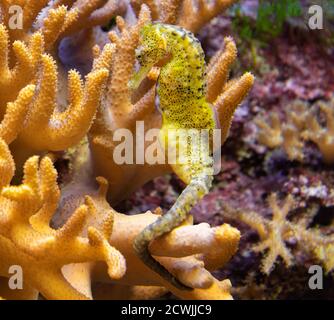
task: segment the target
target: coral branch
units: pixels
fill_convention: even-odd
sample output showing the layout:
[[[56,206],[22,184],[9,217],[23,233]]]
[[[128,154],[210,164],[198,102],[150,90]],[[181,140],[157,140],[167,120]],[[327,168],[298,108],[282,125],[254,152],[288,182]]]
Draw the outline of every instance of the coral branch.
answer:
[[[333,99],[327,103],[321,101],[311,108],[303,102],[296,101],[289,106],[287,114],[287,119],[286,123],[282,124],[276,112],[272,113],[269,125],[262,119],[257,119],[256,122],[260,130],[258,136],[259,142],[270,148],[274,148],[282,146],[290,160],[295,160],[302,161],[304,157],[303,154],[304,141],[312,141],[318,147],[326,164],[330,164],[334,162],[334,114],[333,108],[334,104]],[[317,105],[324,114],[326,119],[326,127],[322,127],[315,113],[315,109]]]
[[[207,81],[208,85],[207,98],[212,104],[221,93],[228,79],[229,71],[237,56],[237,51],[235,43],[231,37],[224,38],[224,50],[219,51],[216,56],[211,59],[210,63],[207,68]]]
[[[237,0],[214,0],[211,4],[204,0],[197,0],[197,7],[194,6],[194,0],[184,0],[181,14],[178,20],[178,24],[195,33],[199,31],[203,26],[215,17],[224,11],[233,4]]]
[[[20,91],[16,101],[13,103],[9,102],[7,105],[6,113],[0,125],[0,137],[8,144],[15,140],[18,134],[21,129],[22,124],[24,121],[33,98],[35,91],[35,85],[29,85]]]
[[[53,150],[51,151],[63,150],[77,143],[83,138],[90,127],[96,112],[109,73],[107,69],[101,67],[103,64],[102,59],[106,65],[111,55],[106,53],[110,51],[110,47],[106,47],[105,51],[94,69],[86,77],[85,85],[83,84],[80,75],[75,71],[70,71],[68,83],[69,89],[69,106],[62,112],[58,111],[61,109],[57,104],[57,68],[52,56],[43,54],[42,59],[42,67],[38,79],[38,90],[33,103],[30,109],[29,116],[26,124],[14,146],[14,150],[20,148],[21,153],[23,149],[39,152],[45,150]],[[33,151],[27,151],[28,156]],[[39,132],[38,136],[35,132]]]
[[[22,41],[17,41],[12,44],[12,48],[15,56],[11,58],[9,40],[9,36],[6,26],[0,23],[0,54],[2,58],[0,64],[0,73],[1,77],[0,84],[0,111],[2,115],[6,112],[4,110],[7,103],[15,100],[19,91],[32,82],[34,77],[39,59],[43,50],[43,39],[41,33],[36,33],[32,35],[28,47]],[[15,60],[14,68],[11,66]]]
[[[218,281],[210,272],[222,267],[236,251],[240,237],[238,230],[226,224],[212,228],[207,224],[194,225],[190,220],[150,244],[149,250],[165,268],[193,290],[187,292],[178,290],[145,266],[133,251],[133,239],[160,216],[148,212],[134,216],[128,216],[114,211],[106,200],[107,192],[113,202],[119,201],[152,178],[173,171],[168,164],[144,165],[120,165],[114,161],[113,152],[118,144],[113,141],[113,134],[120,128],[126,128],[134,134],[138,120],[144,120],[146,130],[161,128],[161,116],[155,107],[156,87],[165,60],[152,67],[138,89],[134,90],[128,85],[136,66],[136,52],[142,27],[153,19],[186,26],[195,32],[234,1],[216,1],[209,5],[201,0],[195,2],[184,0],[131,0],[136,16],[130,12],[124,17],[116,17],[117,29],[108,34],[111,42],[100,48],[96,45],[93,50],[92,58],[85,61],[86,72],[76,63],[85,78],[76,70],[69,70],[67,81],[62,51],[64,43],[74,44],[78,36],[89,36],[95,42],[85,41],[90,50],[106,34],[99,26],[110,26],[112,17],[125,12],[130,6],[127,1],[103,0],[61,0],[47,1],[1,0],[0,49],[0,113],[2,117],[0,132],[0,282],[7,276],[10,265],[21,265],[24,274],[25,290],[16,295],[1,287],[0,294],[3,298],[37,299],[39,294],[48,299],[91,299],[93,295],[92,287],[98,282],[115,283],[114,297],[119,297],[120,292],[132,298],[144,297],[153,298],[170,291],[179,298],[192,299],[231,299],[229,280]],[[236,58],[236,48],[232,38],[225,38],[225,46],[207,67],[207,78],[208,98],[217,110],[225,141],[235,109],[246,95],[253,83],[253,76],[247,73],[238,80],[228,82],[229,68]],[[79,144],[88,133],[95,171],[111,182],[110,192],[106,180],[99,178],[100,189],[97,193],[88,182],[79,196],[70,188],[65,188],[68,199],[57,183],[57,172],[52,161],[61,156],[59,152],[45,156],[50,151],[62,151]],[[23,29],[9,28],[9,7],[15,3],[23,8]],[[89,153],[82,159],[76,159],[69,165],[70,169],[78,163],[88,165]],[[60,205],[61,197],[68,200],[65,209]],[[66,216],[62,223],[58,223],[57,218]],[[152,145],[148,142],[143,147],[144,151]],[[71,149],[67,155],[77,152]]]
[[[224,143],[228,136],[229,131],[233,117],[235,111],[245,97],[246,97],[254,83],[254,76],[250,73],[245,73],[243,76],[230,86],[227,84],[226,88],[223,92],[217,99],[214,104],[217,111],[221,131],[222,143]]]
[[[283,260],[288,268],[294,263],[292,254],[284,242],[292,238],[297,239],[300,248],[317,260],[325,264],[327,271],[331,270],[333,266],[331,260],[328,255],[331,251],[333,246],[334,236],[328,236],[320,234],[317,230],[310,229],[307,224],[302,221],[295,223],[287,219],[288,214],[294,206],[294,201],[291,195],[287,196],[282,207],[280,209],[276,194],[270,194],[268,202],[273,214],[272,220],[267,219],[255,212],[246,212],[242,210],[237,210],[225,205],[223,208],[225,215],[232,219],[236,219],[245,223],[257,231],[260,237],[260,243],[254,246],[253,250],[259,252],[268,251],[262,261],[262,271],[266,274],[270,274],[279,255]]]
[[[302,134],[302,138],[313,141],[318,147],[323,157],[325,163],[330,164],[334,163],[334,98],[327,104],[322,102],[318,103],[321,110],[325,115],[326,119],[326,127],[324,128],[321,127],[314,114],[310,113],[309,114],[306,121],[308,130],[307,128]]]
[[[161,238],[154,240],[150,248],[156,259],[162,263],[167,269],[183,279],[190,286],[196,288],[190,292],[179,290],[161,278],[154,272],[147,268],[135,254],[132,245],[133,239],[148,225],[155,221],[158,216],[149,212],[133,216],[124,215],[116,212],[111,209],[105,199],[106,180],[99,178],[100,190],[98,194],[91,194],[92,204],[99,214],[108,210],[113,211],[114,219],[113,233],[110,238],[111,245],[121,252],[127,262],[127,272],[118,282],[125,285],[165,286],[180,298],[197,299],[222,299],[231,298],[229,291],[229,286],[222,285],[205,269],[214,270],[225,264],[236,251],[240,235],[238,231],[228,225],[223,225],[212,229],[206,223],[198,226],[184,225]],[[105,274],[105,269],[96,264],[92,275],[93,279],[99,279],[104,282],[108,280]],[[201,230],[201,238],[198,239],[198,230]]]
[[[65,265],[72,263],[100,261],[105,261],[108,266],[110,276],[116,279],[122,277],[126,270],[124,258],[117,250],[111,247],[108,241],[112,232],[113,215],[110,211],[104,214],[104,219],[101,229],[86,224],[86,220],[91,213],[87,202],[79,207],[62,228],[55,230],[50,227],[50,219],[54,213],[47,210],[55,210],[54,203],[59,194],[59,190],[54,197],[47,193],[52,190],[58,191],[56,180],[56,172],[49,157],[43,158],[40,163],[38,157],[32,157],[25,164],[23,185],[17,186],[5,186],[1,192],[0,201],[2,211],[0,217],[0,253],[2,257],[0,264],[0,272],[3,276],[4,270],[13,264],[22,266],[27,284],[36,289],[45,297],[51,299],[77,299],[88,298],[74,289],[62,275],[61,268]],[[1,142],[1,158],[10,161],[8,148]],[[1,164],[2,185],[6,185],[9,178],[2,172],[9,169]],[[81,235],[84,229],[88,231],[87,236]]]
[[[159,21],[165,23],[179,25],[195,33],[199,31],[204,25],[217,16],[222,13],[237,0],[215,0],[210,3],[204,0],[159,0],[161,1],[153,0],[131,0],[130,2],[134,10],[138,16],[142,4],[146,4],[152,12],[152,17],[154,21]]]
[[[117,24],[121,33],[120,37],[113,32],[110,35],[111,40],[115,45],[115,54],[113,59],[111,71],[112,75],[112,78],[108,86],[109,88],[107,99],[114,121],[121,126],[128,113],[132,111],[132,107],[130,93],[128,86],[128,83],[132,75],[135,62],[135,49],[138,45],[140,29],[148,22],[150,21],[150,13],[147,7],[143,6],[136,25],[128,27],[123,19],[119,17],[117,20]]]

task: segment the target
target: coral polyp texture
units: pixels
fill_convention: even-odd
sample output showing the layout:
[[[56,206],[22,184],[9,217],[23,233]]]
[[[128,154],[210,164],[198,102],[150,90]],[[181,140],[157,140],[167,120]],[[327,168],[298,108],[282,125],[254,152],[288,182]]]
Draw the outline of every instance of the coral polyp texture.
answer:
[[[54,43],[59,36],[60,25],[66,28],[66,17],[70,16],[72,21],[75,11],[69,13],[65,7],[61,6],[54,9],[50,9],[43,21],[43,26],[36,32],[31,31],[31,25],[41,9],[46,4],[42,2],[31,9],[28,3],[22,8],[23,22],[32,19],[31,23],[25,23],[22,33],[11,32],[11,28],[7,26],[9,18],[2,14],[2,23],[0,27],[0,53],[3,58],[1,62],[1,97],[0,106],[2,115],[5,115],[7,108],[11,106],[6,104],[15,100],[19,91],[30,85],[37,85],[34,97],[28,108],[21,108],[20,117],[21,122],[12,122],[23,130],[11,148],[18,165],[22,166],[24,162],[31,155],[42,152],[63,150],[79,142],[86,134],[94,118],[103,88],[107,79],[109,72],[106,68],[95,67],[86,77],[86,84],[82,83],[81,76],[74,70],[69,72],[68,80],[69,104],[66,103],[66,88],[61,88],[61,93],[57,95],[58,86],[56,60],[46,52],[51,50],[50,45]],[[1,12],[7,12],[8,8],[4,4]],[[65,86],[62,82],[61,87]]]
[[[131,3],[136,13],[139,13],[142,4],[146,4],[150,8],[152,15],[152,19],[165,23],[172,24],[176,24],[189,30],[190,31],[195,33],[199,31],[205,24],[225,10],[234,3],[237,1],[235,0],[215,0],[210,2],[203,0],[196,1],[190,0],[164,0],[160,1],[130,0]]]
[[[158,298],[169,292],[180,299],[232,299],[230,279],[220,280],[210,273],[223,267],[237,251],[240,238],[240,231],[226,223],[212,227],[207,223],[194,224],[192,216],[186,216],[162,235],[149,241],[146,248],[154,260],[188,290],[176,286],[149,268],[137,255],[133,247],[136,238],[157,221],[165,221],[163,210],[157,206],[154,210],[132,215],[117,212],[111,207],[128,197],[151,179],[173,172],[179,173],[178,168],[167,164],[131,163],[119,164],[113,156],[122,143],[114,137],[118,129],[125,129],[133,135],[132,150],[139,144],[144,152],[152,146],[147,141],[142,142],[136,133],[138,122],[142,120],[144,133],[152,129],[163,131],[162,117],[156,108],[157,99],[165,94],[164,89],[156,90],[167,61],[155,61],[150,67],[137,88],[131,87],[131,79],[135,78],[141,31],[149,25],[158,21],[172,29],[196,33],[236,1],[180,1],[171,0],[151,1],[79,0],[75,1],[59,0],[5,0],[0,2],[0,109],[2,117],[0,131],[0,296],[5,299],[150,299]],[[248,72],[238,78],[229,80],[230,69],[237,56],[236,44],[231,37],[226,36],[221,48],[208,64],[204,66],[204,53],[200,49],[201,71],[189,76],[203,89],[201,99],[211,116],[210,129],[217,125],[221,130],[221,144],[227,139],[235,111],[251,89],[255,78]],[[12,266],[20,267],[23,275],[22,291],[10,287]],[[200,46],[200,42],[192,35],[190,46]],[[184,117],[189,117],[193,111],[190,104]],[[162,154],[167,152],[160,145],[156,144]],[[178,108],[170,108],[177,118]],[[185,96],[174,96],[181,101]],[[185,213],[190,210],[186,202]]]
[[[38,293],[49,299],[92,299],[91,286],[96,281],[110,282],[115,281],[115,289],[110,288],[110,295],[119,285],[130,286],[140,285],[165,286],[180,298],[214,298],[221,299],[232,298],[229,292],[230,286],[228,279],[219,283],[204,267],[215,269],[226,262],[236,250],[240,235],[238,230],[227,225],[211,228],[206,224],[194,226],[189,222],[164,238],[152,243],[152,253],[170,270],[195,290],[185,293],[164,282],[153,272],[149,272],[135,255],[132,249],[133,238],[148,224],[154,221],[159,215],[148,212],[140,215],[128,216],[115,212],[105,200],[107,183],[103,178],[99,178],[100,190],[77,199],[78,206],[62,226],[56,229],[49,226],[59,201],[60,193],[56,180],[58,176],[49,157],[40,158],[35,156],[27,160],[24,167],[24,182],[18,186],[10,186],[9,183],[14,173],[15,166],[7,145],[1,139],[1,210],[0,223],[1,227],[0,244],[2,260],[0,266],[1,276],[7,277],[10,265],[20,265],[24,273],[28,292],[19,292],[17,298],[21,295],[30,298],[37,297]],[[96,262],[104,262],[107,269]],[[202,237],[196,236],[199,231]],[[62,212],[63,216],[70,212]]]
[[[327,272],[331,272],[334,267],[331,253],[333,249],[334,237],[323,234],[315,228],[308,228],[317,212],[318,206],[303,210],[308,211],[305,217],[296,221],[292,221],[288,220],[287,216],[294,208],[294,199],[290,194],[285,200],[280,208],[276,193],[269,195],[268,203],[272,211],[272,220],[267,219],[253,211],[236,210],[228,206],[224,206],[224,214],[228,217],[245,223],[257,232],[261,241],[251,249],[257,252],[263,252],[264,256],[262,262],[261,269],[263,273],[268,274],[274,269],[274,265],[278,262],[278,257],[280,257],[288,268],[294,264],[293,255],[285,243],[294,238],[298,243],[299,248],[307,254],[311,256],[316,260],[323,264]]]
[[[57,174],[50,159],[46,157],[40,160],[38,156],[34,156],[27,160],[24,167],[24,179],[22,184],[18,186],[10,186],[9,182],[14,174],[15,165],[5,142],[1,140],[1,183],[2,187],[1,196],[1,216],[0,220],[1,230],[0,240],[1,246],[1,257],[0,272],[1,276],[6,276],[11,265],[19,265],[23,270],[27,287],[32,297],[39,292],[47,299],[86,299],[85,295],[77,290],[66,280],[61,270],[64,265],[102,260],[107,263],[110,276],[116,279],[122,277],[126,269],[125,259],[120,252],[109,245],[109,238],[112,231],[113,217],[111,211],[101,222],[101,230],[89,225],[85,231],[86,234],[81,236],[85,226],[85,221],[91,209],[87,203],[77,208],[66,224],[57,230],[50,228],[50,221],[58,204],[59,198],[59,190],[56,182]],[[18,291],[23,295],[28,293]]]
[[[333,164],[334,160],[334,98],[328,101],[319,101],[313,105],[309,105],[300,101],[296,101],[287,107],[286,117],[286,121],[281,120],[278,113],[273,112],[270,116],[270,120],[268,123],[262,118],[255,119],[259,129],[258,138],[259,142],[270,148],[282,147],[290,160],[303,161],[304,156],[303,149],[305,142],[309,141],[314,143],[321,153],[323,160],[326,164]],[[320,110],[325,118],[324,126],[320,121],[317,114]]]

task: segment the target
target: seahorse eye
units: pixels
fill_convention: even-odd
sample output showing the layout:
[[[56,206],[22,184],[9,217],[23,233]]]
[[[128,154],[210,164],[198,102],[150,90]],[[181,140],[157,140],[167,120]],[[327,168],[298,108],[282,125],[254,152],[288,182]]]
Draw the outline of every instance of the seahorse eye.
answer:
[[[141,65],[143,61],[142,62],[143,58],[143,49],[144,48],[140,47],[135,50],[135,54],[136,58]]]

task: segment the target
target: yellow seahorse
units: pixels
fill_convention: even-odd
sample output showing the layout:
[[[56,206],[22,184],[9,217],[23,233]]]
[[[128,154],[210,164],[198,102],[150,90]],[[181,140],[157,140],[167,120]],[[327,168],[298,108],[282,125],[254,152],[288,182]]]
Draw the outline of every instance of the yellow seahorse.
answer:
[[[129,84],[132,89],[136,89],[153,66],[163,59],[169,60],[161,69],[157,87],[157,101],[158,107],[162,114],[162,125],[159,137],[160,142],[166,150],[178,152],[175,163],[171,164],[174,171],[187,185],[186,187],[170,210],[156,221],[144,229],[136,238],[134,242],[134,249],[143,262],[166,280],[181,289],[191,289],[180,282],[152,257],[148,249],[149,243],[154,239],[170,231],[181,224],[187,217],[191,208],[207,193],[211,187],[213,176],[213,159],[209,152],[202,152],[209,149],[210,140],[202,137],[212,136],[213,129],[216,127],[215,114],[212,107],[206,100],[206,81],[204,53],[200,43],[193,34],[180,27],[158,23],[145,25],[141,30],[140,45],[136,51],[136,55],[140,66],[139,71],[134,75]],[[190,130],[185,133],[180,134],[180,129]]]

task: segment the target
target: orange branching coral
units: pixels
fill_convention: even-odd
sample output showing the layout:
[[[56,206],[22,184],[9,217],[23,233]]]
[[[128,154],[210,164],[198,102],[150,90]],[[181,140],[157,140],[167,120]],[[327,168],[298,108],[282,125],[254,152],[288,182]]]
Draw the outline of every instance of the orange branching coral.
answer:
[[[279,255],[283,260],[288,268],[294,263],[292,254],[284,242],[292,238],[297,240],[300,248],[307,253],[312,255],[326,266],[327,272],[333,268],[332,261],[329,255],[333,247],[334,236],[324,236],[316,230],[308,228],[309,221],[302,219],[296,223],[288,220],[287,215],[293,207],[294,201],[291,195],[287,197],[282,208],[279,207],[276,193],[269,196],[269,205],[272,209],[273,217],[271,221],[266,219],[255,212],[245,212],[242,210],[236,210],[224,205],[224,214],[230,218],[239,220],[245,223],[257,231],[260,238],[260,243],[253,248],[256,252],[268,251],[262,262],[262,271],[267,274],[270,274]],[[310,216],[314,215],[311,211]]]
[[[84,85],[79,74],[72,69],[68,76],[69,105],[61,101],[66,99],[57,94],[58,84],[57,79],[58,75],[55,61],[51,56],[43,53],[44,38],[41,32],[34,33],[30,38],[30,43],[27,47],[23,41],[15,41],[12,46],[16,56],[16,65],[11,69],[9,34],[5,26],[0,24],[0,54],[4,57],[0,64],[0,90],[1,94],[0,101],[0,108],[3,116],[6,112],[6,108],[12,108],[11,104],[7,105],[8,102],[15,100],[20,90],[26,87],[31,89],[31,85],[37,84],[37,89],[33,98],[28,105],[26,100],[21,101],[23,105],[17,115],[14,125],[22,130],[17,140],[11,148],[19,168],[29,156],[44,151],[54,151],[63,150],[78,143],[85,135],[90,127],[100,101],[101,94],[109,73],[108,69],[111,56],[111,46],[107,45],[100,58],[95,61],[95,67],[86,77],[86,81]],[[66,88],[60,87],[63,95]],[[11,128],[12,135],[15,130]],[[7,143],[13,142],[5,139]]]
[[[270,148],[274,148],[279,147],[281,146],[283,142],[282,131],[281,121],[280,121],[278,113],[272,112],[269,119],[269,123],[268,123],[262,118],[257,118],[256,117],[255,122],[260,130],[258,134],[258,140],[261,144],[265,145]]]
[[[28,45],[28,46],[20,40],[13,43],[12,48],[16,57],[10,57],[9,35],[5,24],[0,24],[0,53],[1,57],[0,68],[0,93],[1,91],[0,100],[0,111],[2,116],[4,115],[7,102],[14,101],[19,91],[29,84],[33,78],[43,49],[43,39],[41,34],[37,33],[32,36]],[[14,67],[11,66],[13,59],[16,63]]]
[[[19,290],[12,290],[9,286],[9,281],[7,277],[0,277],[0,295],[8,300],[34,300],[38,299],[38,295],[39,295],[38,291],[31,287],[25,283],[24,282],[24,278],[23,279],[23,288]]]
[[[132,216],[120,214],[111,209],[105,199],[108,183],[100,177],[100,190],[96,195],[86,196],[63,226],[57,229],[50,228],[50,221],[58,204],[60,193],[56,181],[57,175],[50,159],[46,157],[39,162],[39,157],[32,157],[25,164],[23,185],[9,187],[9,182],[14,173],[14,163],[6,144],[1,139],[0,146],[1,160],[0,165],[0,173],[2,188],[0,199],[0,252],[2,259],[0,263],[0,275],[6,277],[10,265],[19,265],[23,269],[27,296],[32,288],[48,299],[80,299],[91,298],[91,285],[96,281],[109,282],[110,278],[127,287],[132,285],[165,286],[180,298],[195,299],[231,299],[229,280],[219,282],[205,269],[214,270],[226,263],[236,251],[240,235],[238,231],[228,225],[212,228],[205,224],[192,226],[190,221],[185,225],[176,229],[171,233],[152,243],[151,251],[161,263],[185,283],[194,288],[191,292],[177,289],[148,269],[137,257],[133,251],[132,244],[134,237],[146,226],[158,218],[157,214],[148,213]],[[159,292],[165,292],[161,289],[154,290],[148,286],[147,292],[143,287],[141,291],[153,297]],[[81,264],[81,262],[105,261],[108,266],[108,271],[100,264]],[[34,290],[30,296],[35,295]],[[113,294],[112,288],[109,294]]]
[[[270,115],[270,120],[269,124],[262,118],[257,118],[255,121],[259,129],[258,141],[270,148],[274,148],[282,146],[290,160],[295,160],[302,161],[304,157],[303,153],[304,141],[311,141],[318,147],[323,157],[324,162],[331,165],[334,161],[334,98],[327,103],[320,101],[311,107],[301,101],[297,101],[290,105],[286,113],[287,121],[283,124],[279,117],[278,113],[274,112]],[[325,116],[327,126],[323,127],[317,118],[316,112],[317,106]]]
[[[23,184],[19,186],[8,186],[14,174],[15,165],[7,145],[1,140],[0,149],[1,153],[0,170],[1,191],[0,200],[0,253],[3,258],[0,264],[0,276],[8,276],[8,268],[12,265],[21,265],[27,286],[26,291],[19,296],[32,299],[38,291],[45,297],[51,299],[72,299],[91,298],[91,285],[96,281],[109,281],[109,277],[117,279],[124,275],[119,282],[126,285],[164,286],[180,298],[213,299],[222,299],[231,298],[229,281],[218,282],[207,270],[214,270],[225,264],[236,251],[240,235],[237,230],[227,225],[211,228],[205,223],[193,227],[191,222],[176,229],[171,233],[153,242],[150,249],[152,253],[172,273],[189,286],[195,288],[190,292],[184,292],[173,287],[147,268],[137,257],[133,251],[132,242],[141,230],[158,218],[157,214],[147,213],[134,216],[128,216],[120,214],[111,209],[105,198],[107,190],[107,183],[103,178],[98,179],[101,185],[98,194],[82,198],[83,203],[78,203],[64,225],[56,230],[50,227],[50,221],[58,205],[60,194],[56,181],[57,175],[48,156],[39,161],[38,157],[32,157],[25,163]],[[21,93],[14,105],[22,106],[18,101],[31,99],[35,86],[29,86]],[[16,123],[15,118],[7,115],[1,125],[1,132],[8,136],[6,128],[7,123]],[[101,265],[77,263],[92,262],[99,260],[106,261],[108,265],[108,273]],[[153,298],[156,291],[147,289]],[[6,296],[10,297],[14,293],[10,290]],[[73,267],[67,266],[74,262]],[[127,263],[126,271],[124,257]],[[8,111],[16,109],[12,107]]]
[[[240,236],[239,231],[226,224],[212,228],[207,224],[192,225],[192,220],[188,222],[164,236],[151,243],[150,250],[156,259],[184,283],[194,289],[190,291],[179,290],[161,278],[141,261],[134,252],[132,243],[135,237],[148,225],[159,217],[160,212],[153,214],[149,212],[132,216],[125,215],[112,210],[105,199],[107,191],[107,180],[98,177],[100,188],[98,194],[90,193],[89,200],[90,208],[100,214],[109,210],[113,211],[114,221],[113,231],[110,239],[110,244],[122,253],[126,260],[127,268],[125,275],[116,282],[117,286],[108,288],[108,297],[121,297],[119,285],[126,286],[123,290],[128,290],[127,286],[148,286],[147,290],[151,291],[150,286],[165,287],[180,298],[189,299],[224,299],[231,298],[229,291],[231,286],[228,280],[220,282],[211,275],[208,270],[212,271],[224,265],[236,251]],[[103,266],[97,264],[91,269],[93,281],[110,282]],[[83,202],[85,198],[79,196],[75,201],[71,195],[71,200],[64,199],[65,203],[71,201],[77,204]],[[60,212],[64,219],[71,214],[71,210],[67,211],[68,205]],[[88,225],[94,222],[88,220]],[[81,289],[86,292],[86,288]]]
[[[201,27],[218,15],[223,12],[234,3],[237,1],[235,0],[216,0],[210,3],[208,1],[202,0],[197,1],[194,6],[194,0],[184,0],[182,6],[181,13],[179,19],[178,24],[194,32],[200,31]]]
[[[54,50],[54,47],[62,32],[68,28],[71,24],[75,22],[78,16],[77,10],[68,11],[65,6],[58,6],[49,10],[40,17],[41,21],[37,21],[39,15],[43,8],[47,5],[49,1],[45,0],[27,1],[19,5],[22,15],[17,18],[19,25],[11,26],[12,22],[12,17],[10,14],[10,8],[17,5],[17,1],[13,0],[9,0],[7,1],[2,1],[0,9],[1,9],[1,20],[4,25],[8,26],[9,40],[12,43],[17,40],[27,43],[30,39],[38,34],[44,37],[45,41],[46,50]],[[9,53],[13,53],[11,49]]]
[[[154,17],[161,16],[165,22],[178,23],[195,31],[234,1],[217,1],[210,6],[200,0],[196,9],[192,9],[192,1],[146,1],[152,10],[142,4],[136,24],[127,24],[121,16],[116,19],[120,33],[110,32],[111,44],[106,44],[102,50],[95,46],[93,66],[84,83],[77,71],[70,70],[67,83],[63,78],[64,71],[57,56],[58,44],[63,37],[107,22],[114,14],[123,12],[126,1],[103,0],[83,1],[54,0],[22,1],[7,0],[0,3],[0,54],[3,58],[0,62],[0,112],[3,117],[0,128],[0,282],[6,281],[10,265],[22,266],[24,277],[24,290],[19,293],[1,288],[0,295],[6,298],[35,299],[39,294],[49,299],[92,299],[92,286],[97,282],[111,283],[114,288],[107,294],[118,298],[120,290],[133,298],[143,295],[148,298],[157,297],[168,290],[178,297],[189,299],[231,299],[229,280],[219,281],[209,272],[222,267],[236,251],[240,236],[239,231],[226,224],[212,228],[207,224],[193,225],[191,220],[150,244],[150,252],[168,271],[193,290],[183,291],[172,286],[146,267],[133,252],[133,239],[146,227],[158,218],[158,211],[154,214],[148,212],[134,216],[127,216],[113,210],[105,199],[107,191],[107,181],[99,177],[100,188],[98,193],[84,193],[74,201],[76,195],[70,190],[68,205],[71,209],[64,222],[55,229],[51,221],[56,221],[55,212],[62,217],[63,210],[59,209],[60,190],[56,181],[57,175],[50,157],[37,157],[48,151],[63,150],[75,145],[88,133],[96,173],[107,176],[113,201],[119,201],[147,181],[171,170],[168,165],[120,165],[114,161],[113,154],[117,145],[113,140],[113,135],[120,127],[135,133],[137,120],[144,120],[145,130],[161,128],[161,117],[154,107],[156,82],[159,75],[159,66],[154,67],[137,91],[132,92],[128,85],[135,68],[135,50],[138,45],[140,29]],[[227,81],[229,68],[236,58],[235,44],[231,38],[226,38],[224,48],[212,60],[207,68],[208,100],[216,108],[222,131],[222,141],[226,139],[234,112],[253,84],[253,76],[247,73],[237,80]],[[23,28],[11,28],[10,6],[18,3],[23,9]],[[20,171],[23,165],[23,181],[21,185],[10,185],[16,168]],[[94,117],[98,108],[98,113],[91,129]],[[143,151],[151,145],[146,144]]]
[[[52,4],[52,8],[56,8],[61,5],[65,5],[71,8],[72,11],[76,11],[77,13],[75,20],[64,29],[61,37],[66,36],[74,34],[80,31],[85,29],[89,29],[95,26],[103,26],[108,24],[112,18],[125,12],[126,8],[126,2],[123,0],[92,0],[94,1],[80,0],[75,1],[69,0],[55,0]]]
[[[131,0],[131,5],[138,14],[142,4],[146,4],[151,9],[153,20],[157,20],[164,23],[179,25],[195,33],[201,29],[208,22],[231,6],[237,0],[215,0],[210,3],[206,0],[163,0],[159,1],[155,0]]]
[[[9,13],[12,6],[19,5],[22,11],[22,28],[11,28],[10,33],[11,41],[18,40],[22,40],[26,41],[30,36],[31,32],[38,30],[44,36],[47,50],[52,50],[59,40],[63,37],[94,26],[107,24],[114,15],[123,13],[125,9],[125,2],[121,0],[94,0],[90,1],[82,0],[73,1],[65,0],[39,0],[22,2],[20,3],[16,0],[6,0],[0,5],[2,21],[4,24],[9,25],[11,17]]]
[[[117,17],[117,26],[121,33],[111,32],[110,37],[115,46],[115,50],[111,68],[111,75],[108,85],[108,91],[102,103],[103,107],[98,113],[92,128],[89,133],[90,144],[95,168],[97,174],[106,177],[110,183],[110,195],[113,202],[121,200],[146,182],[155,177],[171,171],[170,166],[163,164],[126,164],[122,165],[116,164],[113,158],[114,150],[121,144],[112,140],[116,130],[120,128],[126,128],[134,134],[136,130],[136,121],[143,121],[145,132],[153,128],[158,130],[161,126],[161,116],[155,107],[155,83],[159,73],[155,67],[138,89],[133,92],[129,88],[128,83],[134,71],[135,63],[135,50],[138,44],[140,30],[144,24],[151,21],[150,12],[147,6],[142,5],[137,24],[130,26],[121,18]],[[254,78],[250,73],[245,73],[240,79],[227,81],[230,66],[234,62],[237,52],[234,42],[231,38],[227,36],[224,48],[215,56],[207,67],[207,81],[208,87],[207,100],[213,104],[217,112],[222,135],[222,143],[227,138],[233,115],[235,110],[248,93],[253,84]],[[143,147],[143,154],[153,144],[145,141]],[[135,134],[134,135],[134,146],[138,142]]]
[[[38,88],[33,102],[30,108],[24,127],[12,148],[20,163],[22,158],[24,160],[33,153],[35,154],[47,150],[55,151],[64,150],[76,144],[84,137],[92,122],[99,104],[101,93],[103,89],[109,73],[106,68],[101,68],[97,63],[95,68],[86,76],[85,84],[82,82],[80,74],[74,70],[70,71],[68,79],[69,99],[69,105],[65,107],[57,105],[57,70],[56,65],[51,56],[43,54],[41,58],[41,69],[37,80]],[[105,49],[110,50],[110,46]]]
[[[260,244],[254,247],[254,250],[258,252],[268,250],[268,252],[262,263],[262,269],[264,273],[269,274],[273,267],[275,262],[279,255],[283,260],[288,268],[292,265],[292,255],[286,246],[284,242],[284,236],[287,231],[285,221],[293,203],[293,199],[292,196],[288,196],[282,208],[279,208],[277,202],[276,194],[272,194],[269,198],[269,205],[273,212],[273,216],[272,220],[267,227],[266,233],[267,233],[265,238],[262,238]]]
[[[103,218],[100,222],[100,226],[94,226],[86,225],[86,221],[92,213],[87,202],[79,207],[63,227],[57,230],[50,227],[50,221],[58,204],[59,196],[59,191],[56,180],[57,174],[50,159],[46,157],[40,161],[36,156],[27,160],[24,169],[24,177],[23,184],[16,186],[10,186],[9,183],[14,173],[15,166],[6,143],[0,140],[0,153],[1,157],[0,172],[2,190],[0,198],[0,275],[6,277],[10,266],[15,265],[21,266],[24,274],[24,280],[28,288],[33,288],[49,299],[88,299],[86,295],[77,291],[64,277],[61,270],[63,266],[72,263],[78,263],[96,261],[105,261],[108,265],[108,272],[109,276],[116,279],[122,277],[126,270],[124,257],[108,243],[112,231],[113,221],[113,216],[111,212],[105,213]],[[86,235],[81,235],[84,229]]]
[[[30,105],[33,99],[35,92],[35,85],[28,85],[22,89],[19,93],[17,98],[15,102],[9,102],[6,108],[6,112],[2,121],[0,125],[0,138],[8,144],[15,140],[21,129]]]
[[[333,98],[329,103],[319,102],[318,104],[321,111],[325,114],[326,120],[326,127],[322,127],[317,120],[316,116],[312,113],[309,113],[306,119],[306,128],[302,134],[302,137],[306,140],[310,140],[315,143],[318,147],[323,157],[324,162],[331,165],[334,161],[334,98]]]
[[[291,120],[293,119],[294,111],[290,114],[288,123],[282,125],[281,121],[279,117],[278,113],[274,112],[270,114],[270,120],[268,124],[263,118],[259,118],[255,119],[255,122],[260,130],[259,129],[258,139],[260,143],[272,149],[282,146],[288,156],[289,160],[295,160],[302,161],[304,157],[303,152],[303,147],[304,145],[301,139],[300,132]]]

